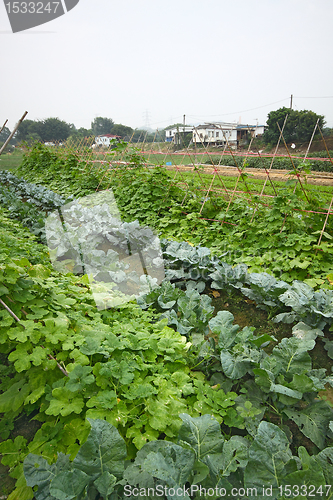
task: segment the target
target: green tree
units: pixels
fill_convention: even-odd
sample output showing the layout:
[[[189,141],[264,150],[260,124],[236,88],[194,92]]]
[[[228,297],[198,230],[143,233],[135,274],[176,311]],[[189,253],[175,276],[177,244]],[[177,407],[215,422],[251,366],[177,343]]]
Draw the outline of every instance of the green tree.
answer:
[[[20,124],[20,125],[16,134],[16,137],[18,142],[24,141],[28,140],[26,139],[33,134],[38,134],[39,138],[39,140],[41,139],[39,135],[39,122],[27,119]]]
[[[69,124],[64,121],[62,121],[58,118],[48,118],[38,122],[38,126],[39,130],[38,132],[40,136],[44,142],[51,141],[65,141],[71,134],[75,129],[74,124]]]
[[[83,137],[84,137],[88,138],[93,136],[94,135],[92,129],[87,129],[83,127],[82,127],[77,130],[77,132],[78,136]]]
[[[30,140],[33,136],[36,140],[40,140],[44,142],[57,141],[65,141],[75,129],[74,125],[66,123],[58,118],[46,118],[48,119],[38,121],[28,120],[23,121],[18,130],[17,135],[17,141],[25,141]]]
[[[277,144],[280,134],[277,122],[282,130],[282,128],[286,115],[288,116],[283,134],[284,138],[287,143],[294,142],[306,142],[310,140],[312,134],[317,121],[319,118],[319,125],[322,129],[325,124],[324,116],[318,115],[312,111],[308,110],[298,111],[283,107],[269,113],[267,121],[267,127],[263,135],[263,139],[266,144],[270,143]]]
[[[10,135],[11,132],[9,128],[8,127],[4,127],[4,128],[0,134],[0,143],[4,143]],[[1,129],[1,125],[0,127]]]
[[[114,121],[112,119],[104,117],[96,117],[92,123],[91,124],[91,128],[94,135],[95,136],[103,135],[108,134],[114,134],[112,130],[114,125]]]
[[[325,127],[324,128],[322,131],[322,132],[324,136],[324,137],[328,137],[332,135],[333,135],[333,128]]]
[[[157,142],[164,142],[165,138],[165,134],[164,131],[161,132],[157,134],[151,132],[143,129],[136,129],[134,132],[132,140],[134,142],[142,142],[149,143],[154,142],[155,139],[156,141]]]
[[[133,130],[131,127],[120,124],[115,124],[112,129],[112,134],[115,135],[119,136],[121,139],[128,140],[132,137],[133,131]]]
[[[90,143],[94,137],[94,135],[91,129],[87,129],[82,127],[79,129],[74,129],[71,133],[67,140],[67,145],[69,142],[73,144],[77,144],[81,143],[82,144],[86,143]]]
[[[32,132],[34,133],[29,134],[25,139],[25,142],[30,146],[34,145],[35,142],[42,142],[42,140],[40,136],[36,133]]]
[[[90,130],[90,134],[88,134],[89,131],[85,132],[81,131],[83,130],[81,129],[74,131],[69,137],[66,142],[66,146],[71,147],[89,147],[93,144],[94,140],[94,137],[91,130]],[[86,130],[88,129],[83,129]]]

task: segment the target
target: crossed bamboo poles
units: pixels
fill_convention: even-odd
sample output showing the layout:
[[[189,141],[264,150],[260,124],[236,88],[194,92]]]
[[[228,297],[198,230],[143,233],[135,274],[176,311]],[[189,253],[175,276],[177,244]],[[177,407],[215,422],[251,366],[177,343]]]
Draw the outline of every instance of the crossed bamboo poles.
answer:
[[[253,194],[246,180],[246,161],[251,149],[254,137],[251,138],[242,166],[239,165],[231,145],[221,125],[217,125],[224,138],[224,148],[217,162],[208,149],[209,144],[204,142],[200,135],[196,134],[200,139],[202,150],[201,155],[205,155],[209,160],[213,169],[212,178],[207,186],[199,167],[196,163],[197,151],[197,144],[191,140],[186,148],[184,148],[181,163],[188,157],[189,165],[199,182],[199,192],[204,191],[198,216],[202,215],[206,203],[210,199],[213,205],[216,207],[213,194],[215,194],[214,187],[218,180],[228,204],[223,217],[220,221],[221,225],[225,224],[227,215],[237,194],[237,188],[240,182],[244,185],[246,194],[255,205],[251,218],[251,224],[260,205],[259,201],[253,199]],[[172,187],[180,184],[184,190],[184,196],[180,206],[184,206],[187,197],[191,195],[191,188],[179,165],[179,153],[172,152],[173,143],[169,143],[162,162],[157,159],[155,154],[156,144],[164,140],[157,128],[153,141],[149,144],[146,140],[147,132],[141,144],[141,154],[145,155],[145,168],[155,167],[156,162],[161,164],[164,169],[166,161],[169,157],[175,171],[161,204],[168,200]],[[278,122],[279,138],[269,167],[267,168],[259,151],[257,150],[258,157],[262,163],[266,177],[259,196],[259,200],[265,195],[265,188],[269,182],[275,197],[279,194],[270,174],[281,142],[283,143],[292,166],[292,170],[288,175],[295,175],[296,179],[294,194],[298,184],[309,204],[309,199],[302,178],[302,172],[297,169],[284,137],[284,131],[288,116],[286,116],[282,128]],[[111,187],[116,177],[120,183],[122,177],[129,167],[125,162],[121,163],[132,145],[132,137],[116,162],[110,161],[101,178],[96,191],[100,190],[104,180],[107,176],[108,180],[107,190]],[[227,188],[219,170],[227,151],[232,157],[238,174],[233,190]],[[333,160],[330,155],[318,121],[314,129],[303,161],[306,160],[317,128],[318,128],[330,161],[333,166]],[[319,247],[330,217],[332,214],[333,196],[328,209],[322,212],[326,216],[320,234],[317,245]],[[282,232],[287,216],[285,215],[281,228]],[[192,146],[196,147],[193,153]],[[196,126],[193,131],[197,132]]]

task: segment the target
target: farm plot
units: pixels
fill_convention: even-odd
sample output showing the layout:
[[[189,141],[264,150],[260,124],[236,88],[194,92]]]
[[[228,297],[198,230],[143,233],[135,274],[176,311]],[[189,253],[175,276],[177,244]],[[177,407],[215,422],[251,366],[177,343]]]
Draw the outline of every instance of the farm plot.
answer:
[[[329,223],[323,228],[324,213],[305,212],[310,207],[297,196],[277,196],[269,206],[237,199],[227,211],[229,201],[209,197],[204,204],[189,188],[184,204],[184,189],[173,181],[164,170],[148,171],[136,163],[134,168],[107,172],[84,166],[77,157],[55,158],[55,153],[39,148],[28,155],[18,173],[25,177],[26,183],[4,176],[1,202],[9,209],[1,212],[1,300],[8,307],[0,312],[0,350],[2,358],[0,397],[2,462],[17,482],[9,500],[37,498],[136,498],[124,493],[135,488],[192,488],[187,498],[200,498],[196,485],[231,494],[232,488],[241,488],[241,498],[250,498],[247,492],[256,489],[258,498],[268,498],[262,486],[272,487],[270,498],[288,498],[288,486],[313,498],[332,498],[333,414],[331,403],[333,343],[331,329],[333,314],[331,227]],[[69,196],[83,196],[111,186],[124,220],[147,224],[161,232],[165,269],[165,281],[138,299],[116,308],[97,311],[86,275],[60,274],[52,269],[45,247],[19,223],[9,219],[9,215],[29,225],[26,203],[47,213],[65,203]],[[262,323],[255,329],[238,314],[234,304],[241,304],[247,315],[257,306]],[[32,437],[20,435],[19,420],[22,415],[38,424]],[[252,260],[262,258],[262,250],[272,252],[271,261],[264,265]],[[7,191],[21,204],[12,211]],[[27,181],[36,181],[49,189],[33,186]],[[100,447],[103,456],[93,454]],[[278,246],[281,260],[276,264]]]

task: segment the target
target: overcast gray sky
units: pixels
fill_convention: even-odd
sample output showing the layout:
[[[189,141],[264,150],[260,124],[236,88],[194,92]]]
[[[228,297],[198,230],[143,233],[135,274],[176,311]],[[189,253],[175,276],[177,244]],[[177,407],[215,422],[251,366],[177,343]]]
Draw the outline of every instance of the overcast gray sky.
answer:
[[[185,113],[188,125],[208,121],[241,121],[245,123],[265,122],[269,111],[290,105],[290,94],[294,95],[294,109],[310,109],[325,116],[328,126],[333,127],[332,49],[333,45],[333,0],[325,0],[80,0],[79,4],[69,12],[56,20],[24,32],[12,34],[4,3],[0,3],[0,42],[2,47],[0,87],[1,104],[0,125],[8,118],[11,129],[26,109],[30,119],[58,117],[79,127],[89,128],[92,120],[97,116],[104,116],[134,128],[144,125],[148,119],[151,128],[163,128],[169,124],[181,121]]]

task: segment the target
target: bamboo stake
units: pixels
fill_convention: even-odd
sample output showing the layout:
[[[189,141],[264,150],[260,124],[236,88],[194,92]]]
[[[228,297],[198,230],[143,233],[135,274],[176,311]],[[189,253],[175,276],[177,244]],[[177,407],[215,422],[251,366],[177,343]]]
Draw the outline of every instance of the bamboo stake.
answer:
[[[205,204],[208,199],[210,190],[211,190],[213,184],[216,176],[216,173],[217,171],[215,166],[214,174],[210,185],[207,192],[200,209],[199,215],[201,215],[203,209]]]
[[[174,142],[169,142],[167,148],[164,158],[162,162],[164,166],[164,163],[166,163],[166,160],[169,154],[170,154],[171,160],[173,159],[172,156],[172,154],[171,149],[170,149],[173,143]],[[160,132],[159,134],[162,140],[162,138]]]
[[[268,170],[268,172],[270,172],[272,168],[274,160],[275,160],[282,136],[286,123],[288,116],[289,115],[286,115],[284,121],[277,144],[274,152],[270,166]],[[262,196],[267,183],[267,179],[268,180],[266,177],[261,193],[260,192],[260,196]]]
[[[279,129],[282,136],[283,141],[287,152],[290,160],[293,166],[294,172],[296,169],[296,168],[293,161],[283,135],[281,131],[281,129],[278,122],[277,121],[277,125]],[[302,190],[305,196],[308,203],[309,203],[309,199],[308,198],[305,190],[300,178],[299,174],[297,172],[297,180],[300,184]]]
[[[153,141],[151,146],[150,151],[148,155],[147,161],[147,165],[149,164],[151,155],[154,154],[152,149],[154,144],[155,144],[156,137],[159,132],[157,127],[155,134],[154,135]],[[148,131],[147,132],[148,134]],[[154,156],[155,158],[155,155]]]
[[[4,124],[0,130],[0,135],[1,133],[5,127],[8,121],[8,120],[7,118]]]
[[[316,129],[319,125],[319,117],[315,125],[310,141],[305,155],[304,160],[306,160],[308,154],[315,134]]]
[[[175,184],[175,180],[179,173],[183,183],[186,185],[187,189],[181,205],[183,205],[184,202],[186,198],[188,190],[189,190],[189,186],[182,174],[180,169],[177,164],[176,167],[176,173],[173,179],[163,200],[162,203],[163,204],[169,194],[170,191],[172,186]],[[190,143],[189,146],[186,148],[189,149]],[[160,209],[158,213],[159,215],[160,211]]]
[[[200,141],[202,145],[204,148],[205,152],[208,156],[210,160],[213,167],[215,168],[216,166],[208,150],[208,144],[206,147],[204,144],[201,137],[200,136],[197,131],[197,129],[195,126],[194,129],[197,137],[198,136],[200,139]],[[229,192],[223,181],[218,174],[219,179],[223,188],[228,196],[229,196]],[[220,160],[221,161],[226,149],[226,145],[227,147],[226,143],[223,151]]]
[[[210,155],[208,149],[208,144],[206,147],[205,145],[202,140],[202,139],[198,133],[196,127],[194,127],[195,134],[200,138],[200,141],[203,147],[204,147],[204,151],[208,156],[210,160],[213,167],[216,168],[215,164]],[[206,192],[207,190],[207,188],[202,178],[201,178],[199,170],[196,170],[202,185],[204,188]],[[219,177],[221,183],[227,195],[229,195],[228,189],[226,187],[222,179]],[[196,168],[195,163],[194,163],[192,159],[192,163],[194,167],[195,170]],[[216,209],[215,203],[212,201],[213,204]]]
[[[266,167],[262,157],[256,146],[255,146],[259,157],[260,159],[266,174],[268,179],[270,182],[272,188],[274,192],[275,196],[277,196],[277,192],[271,178],[270,177],[269,172]]]
[[[321,243],[322,237],[326,227],[329,215],[331,215],[331,210],[333,202],[333,197],[332,197],[328,211],[326,217],[323,228],[322,229],[317,245],[318,247]],[[318,248],[316,251],[316,255],[318,250]]]
[[[101,186],[102,182],[109,171],[109,170],[113,169],[113,170],[110,181],[106,189],[107,190],[108,190],[111,184],[115,171],[119,170],[118,169],[118,165],[116,163],[116,169],[113,168],[111,162],[108,163],[112,166],[110,168],[106,169],[96,189],[96,192],[99,191],[99,187]],[[127,144],[127,146],[124,150],[120,158],[120,160],[121,162],[127,150],[128,146]],[[135,132],[133,132],[131,139],[132,139]]]
[[[315,133],[317,127],[319,123],[319,117],[315,125],[310,141],[305,155],[303,161],[305,161],[309,152],[311,146]],[[296,190],[297,183],[296,182],[294,189],[293,194],[295,194]]]
[[[15,320],[25,329],[25,327],[22,323],[21,321],[9,307],[0,299],[0,303]],[[57,365],[64,375],[68,376],[68,374],[66,370],[57,362]],[[58,361],[52,355],[48,354],[49,358],[53,360]],[[44,348],[42,345],[41,347],[44,349]]]
[[[260,197],[262,197],[268,180],[268,177],[270,181],[272,184],[272,180],[269,178],[269,174],[272,168],[274,160],[276,157],[278,149],[282,136],[286,123],[288,116],[289,115],[286,115],[284,121],[275,150],[272,159],[270,166],[266,173],[267,173],[267,176],[264,182],[263,187],[260,194]],[[257,205],[254,211],[251,219],[251,223],[252,223],[257,210],[258,205]]]
[[[320,133],[325,146],[326,151],[330,160],[333,166],[333,161],[330,155],[325,139],[323,135],[320,127],[318,123],[318,128]]]
[[[229,142],[226,136],[224,131],[222,130],[223,135],[227,144],[228,144],[229,151],[232,157],[236,167],[245,185],[247,191],[252,197],[252,195],[249,189],[245,180],[245,179],[242,178],[243,172],[240,168],[236,160]]]
[[[26,110],[25,112],[21,118],[15,126],[12,132],[5,142],[1,149],[0,150],[0,156],[4,150],[9,143],[16,132],[20,125],[21,124],[28,113]]]
[[[213,164],[214,167],[217,174],[217,176],[223,188],[226,192],[228,198],[230,198],[229,190],[227,188],[223,180],[220,176],[220,172],[219,171],[215,166],[215,164]],[[226,150],[227,144],[225,144],[224,147],[222,154],[218,163],[217,167],[221,166],[222,159],[224,155]]]
[[[240,173],[239,173],[237,178],[236,183],[233,190],[232,195],[226,210],[222,224],[224,224],[226,216],[228,212],[232,201],[236,192],[236,191],[240,177]],[[249,145],[248,148],[246,157],[244,159],[243,166],[244,166],[248,155],[253,141],[253,137],[252,137]],[[254,216],[253,214],[252,218],[251,223],[252,221]],[[255,211],[254,212],[255,214]]]
[[[14,319],[18,322],[20,322],[20,320],[10,308],[0,299],[0,302],[1,304]],[[22,324],[23,328],[25,328],[24,325],[23,326]]]

